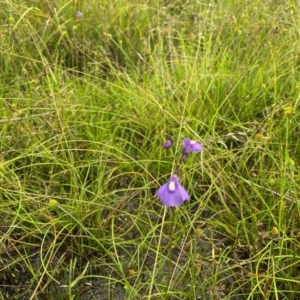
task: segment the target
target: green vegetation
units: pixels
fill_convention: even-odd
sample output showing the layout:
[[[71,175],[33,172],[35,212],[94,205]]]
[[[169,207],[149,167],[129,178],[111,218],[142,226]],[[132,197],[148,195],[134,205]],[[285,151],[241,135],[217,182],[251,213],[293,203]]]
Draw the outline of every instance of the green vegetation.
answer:
[[[300,51],[299,45],[300,3],[295,0],[237,0],[207,1],[132,0],[98,1],[27,0],[17,1],[0,0],[0,68],[0,150],[0,299],[89,299],[235,299],[300,299],[300,243],[299,160]],[[200,154],[192,154],[179,172],[180,180],[193,199],[176,208],[164,207],[155,195],[156,190],[176,171],[181,142],[186,137],[199,141],[205,150]],[[162,143],[171,137],[175,139],[173,149],[162,149]]]

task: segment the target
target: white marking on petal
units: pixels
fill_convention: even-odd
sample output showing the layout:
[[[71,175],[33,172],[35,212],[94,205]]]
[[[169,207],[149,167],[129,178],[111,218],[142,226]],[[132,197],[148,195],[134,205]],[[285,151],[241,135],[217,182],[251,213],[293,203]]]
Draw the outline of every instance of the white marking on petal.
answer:
[[[192,140],[191,139],[190,144],[194,145],[192,144],[196,144],[196,141]]]
[[[176,188],[175,183],[176,182],[171,181],[168,186],[169,191],[174,192]]]

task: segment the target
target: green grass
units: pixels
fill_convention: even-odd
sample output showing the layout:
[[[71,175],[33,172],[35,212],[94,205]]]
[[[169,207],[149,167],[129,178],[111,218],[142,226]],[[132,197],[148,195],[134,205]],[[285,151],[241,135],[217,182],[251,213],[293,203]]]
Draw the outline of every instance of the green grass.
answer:
[[[300,299],[300,260],[299,147],[299,38],[300,6],[297,1],[288,0],[250,1],[154,1],[43,1],[25,0],[20,2],[3,0],[0,4],[0,68],[0,150],[0,299],[171,299],[258,299]],[[156,190],[176,171],[192,199],[177,208],[164,207],[155,195]],[[201,153],[193,153],[185,164],[180,163],[180,146],[185,136],[199,141],[205,150]],[[175,138],[174,146],[166,152],[160,145],[171,136]],[[83,18],[76,17],[77,10],[83,12]]]

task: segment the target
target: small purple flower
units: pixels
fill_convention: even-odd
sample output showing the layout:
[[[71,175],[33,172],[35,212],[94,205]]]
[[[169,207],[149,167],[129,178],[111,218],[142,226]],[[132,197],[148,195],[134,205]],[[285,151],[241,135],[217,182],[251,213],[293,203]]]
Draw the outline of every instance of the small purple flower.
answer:
[[[203,149],[200,143],[196,142],[187,138],[183,140],[185,141],[184,142],[183,144],[182,151],[183,155],[187,155],[190,152],[202,152]]]
[[[164,205],[172,207],[179,206],[186,200],[190,200],[190,196],[182,185],[180,185],[178,176],[177,175],[173,175],[169,180],[168,182],[161,186],[158,190],[156,194],[160,199]]]
[[[174,139],[175,138],[170,138],[170,139],[164,142],[162,146],[164,149],[168,149],[173,145]]]
[[[78,18],[82,18],[83,17],[83,13],[79,11],[78,11],[76,15]]]

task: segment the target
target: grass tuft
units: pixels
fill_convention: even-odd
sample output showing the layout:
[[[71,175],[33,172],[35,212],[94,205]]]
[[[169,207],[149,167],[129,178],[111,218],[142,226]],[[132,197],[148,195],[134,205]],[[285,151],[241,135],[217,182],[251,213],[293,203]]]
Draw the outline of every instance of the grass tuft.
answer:
[[[299,271],[300,206],[298,201],[300,177],[298,172],[300,151],[298,139],[299,120],[299,29],[300,5],[294,0],[274,1],[155,1],[45,1],[25,0],[20,3],[4,0],[0,4],[1,9],[0,84],[0,218],[0,299],[206,299],[256,300],[263,299],[299,299],[300,290]],[[164,207],[156,196],[156,192],[176,171],[192,199],[175,208]],[[191,153],[185,164],[180,158],[182,141],[185,137],[202,143],[203,153]],[[175,140],[171,149],[163,149],[162,143],[171,138]]]

